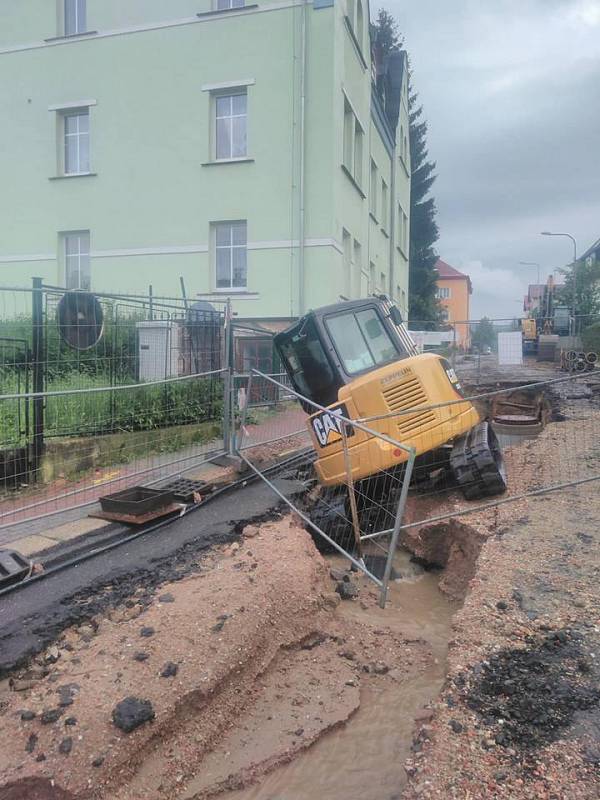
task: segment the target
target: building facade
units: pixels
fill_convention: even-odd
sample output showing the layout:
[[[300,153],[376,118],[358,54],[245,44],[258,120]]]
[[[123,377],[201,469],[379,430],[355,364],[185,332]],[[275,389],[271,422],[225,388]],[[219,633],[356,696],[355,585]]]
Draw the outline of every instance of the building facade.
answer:
[[[0,4],[0,92],[5,113],[0,132],[0,172],[5,189],[0,198],[0,284],[23,286],[36,274],[52,285],[133,294],[179,295],[182,278],[188,296],[230,296],[240,318],[290,319],[316,306],[377,291],[393,295],[403,313],[407,313],[410,188],[407,67],[403,52],[378,66],[373,63],[367,0],[266,0],[246,5],[240,0],[21,0]]]
[[[436,283],[437,287],[437,296],[443,308],[444,320],[456,330],[456,344],[463,349],[468,349],[470,345],[470,327],[468,323],[470,319],[470,297],[472,293],[472,284],[469,276],[460,272],[439,258],[435,266],[438,276]]]

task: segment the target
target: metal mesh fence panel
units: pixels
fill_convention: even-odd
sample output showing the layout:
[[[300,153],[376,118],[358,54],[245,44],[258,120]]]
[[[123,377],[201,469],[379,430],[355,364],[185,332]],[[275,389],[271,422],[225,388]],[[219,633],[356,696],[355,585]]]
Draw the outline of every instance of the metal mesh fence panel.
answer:
[[[522,513],[529,497],[548,495],[600,480],[600,373],[596,371],[535,382],[516,381],[512,386],[437,404],[424,404],[361,420],[346,420],[336,408],[322,409],[296,394],[296,402],[249,423],[247,412],[239,441],[241,457],[262,477],[265,468],[304,448],[307,454],[305,467],[283,465],[280,473],[270,470],[269,484],[277,492],[277,479],[300,479],[302,486],[291,504],[313,532],[330,546],[339,550],[381,587],[384,599],[397,539],[409,531],[467,516],[485,526],[497,525],[500,518]],[[302,409],[310,414],[309,433],[296,433]],[[274,382],[265,375],[255,374],[251,380]],[[378,453],[386,452],[385,468],[381,468]]]
[[[40,460],[36,464],[28,448],[12,448],[4,439],[0,445],[0,452],[4,454],[5,468],[0,480],[0,529],[21,522],[91,504],[100,497],[136,485],[149,486],[165,478],[190,472],[208,458],[223,451],[223,401],[225,389],[224,371],[220,371],[148,384],[63,391],[59,394],[43,395],[42,399],[53,411],[57,420],[66,420],[65,427],[73,425],[69,415],[85,420],[85,426],[77,425],[80,435],[46,438]],[[6,419],[14,407],[15,397],[0,397],[0,419]]]
[[[477,411],[480,422],[465,434],[464,422],[456,410],[466,405],[464,400],[403,410],[385,417],[400,429],[406,419],[420,419],[418,435],[402,441],[418,448],[402,530],[428,525],[455,517],[476,514],[538,494],[549,493],[600,479],[600,373],[596,371],[534,383],[526,383],[473,396],[467,400]],[[448,442],[440,447],[437,428],[442,425]],[[381,425],[383,418],[363,420],[371,426]]]
[[[412,465],[412,450],[396,439],[343,416],[339,408],[336,412],[318,406],[269,376],[253,371],[249,385],[249,397],[255,384],[261,388],[270,384],[281,391],[285,399],[262,416],[257,416],[255,410],[248,408],[243,411],[237,444],[240,457],[302,517],[320,547],[334,549],[346,556],[356,568],[365,573],[381,590],[381,602],[384,606],[401,516],[400,510],[406,500]],[[372,475],[370,460],[377,457],[377,450],[395,452],[397,464],[393,469],[383,469]],[[298,480],[298,490],[292,501],[277,486],[281,480]],[[287,460],[291,454],[305,452],[305,463],[296,461],[291,468]],[[280,461],[281,470],[272,469]],[[264,474],[269,467],[269,478]]]
[[[57,287],[45,286],[36,278],[32,288],[0,287],[0,526],[90,503],[106,490],[115,491],[140,481],[146,483],[184,470],[216,450],[222,451],[228,431],[228,351],[226,339],[228,313],[225,302],[188,301],[184,298],[141,297],[69,292]]]

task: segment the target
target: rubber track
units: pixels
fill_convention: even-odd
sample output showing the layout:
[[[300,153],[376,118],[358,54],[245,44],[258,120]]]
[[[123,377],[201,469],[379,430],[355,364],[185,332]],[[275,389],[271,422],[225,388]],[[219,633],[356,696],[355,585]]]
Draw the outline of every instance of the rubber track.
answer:
[[[451,469],[466,499],[473,500],[494,496],[504,493],[507,487],[505,466],[498,440],[493,430],[488,422],[482,422],[458,440],[454,445],[450,459]]]

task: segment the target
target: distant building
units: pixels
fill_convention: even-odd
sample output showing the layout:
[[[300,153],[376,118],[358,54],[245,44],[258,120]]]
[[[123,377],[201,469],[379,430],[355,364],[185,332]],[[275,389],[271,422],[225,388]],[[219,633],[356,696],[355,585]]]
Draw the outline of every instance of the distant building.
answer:
[[[582,261],[586,262],[589,267],[595,263],[600,262],[600,239],[598,239],[589,249],[584,252],[580,259]]]
[[[524,298],[523,309],[524,313],[529,317],[550,316],[554,293],[558,289],[562,288],[565,284],[555,282],[554,277],[550,274],[546,284],[533,284],[529,285],[527,294]]]
[[[470,318],[470,297],[472,293],[472,284],[469,276],[457,270],[439,258],[435,266],[438,275],[437,284],[437,296],[444,310],[444,318],[456,331],[456,342],[459,347],[466,349],[470,346],[470,326],[467,324]]]
[[[530,284],[528,287],[528,292],[524,299],[523,311],[529,315],[534,315],[542,305],[544,298],[546,288],[545,284]]]

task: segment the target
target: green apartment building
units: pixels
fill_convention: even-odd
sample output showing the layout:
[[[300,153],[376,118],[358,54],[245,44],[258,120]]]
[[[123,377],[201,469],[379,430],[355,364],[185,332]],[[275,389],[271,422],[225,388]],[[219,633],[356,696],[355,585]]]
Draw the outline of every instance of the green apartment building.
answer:
[[[406,55],[397,54],[384,64],[373,63],[367,0],[196,0],[7,0],[0,4],[0,81],[3,115],[0,131],[0,285],[27,286],[35,274],[52,285],[131,294],[179,295],[182,277],[189,296],[229,296],[239,317],[273,321],[294,318],[309,308],[379,291],[392,295],[407,314],[410,181]]]

